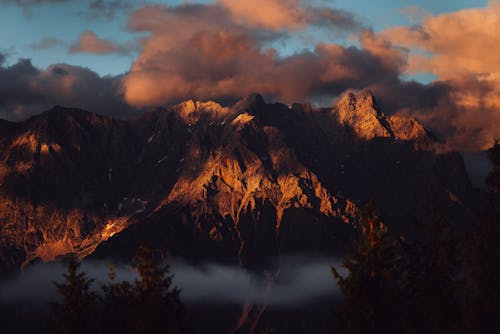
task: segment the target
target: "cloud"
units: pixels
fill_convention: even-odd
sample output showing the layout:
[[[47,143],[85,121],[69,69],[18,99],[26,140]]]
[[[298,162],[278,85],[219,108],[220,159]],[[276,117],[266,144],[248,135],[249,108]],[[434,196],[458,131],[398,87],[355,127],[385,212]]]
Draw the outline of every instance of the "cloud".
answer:
[[[230,15],[235,22],[255,28],[272,30],[276,31],[284,29],[290,29],[292,30],[303,29],[311,25],[324,26],[330,25],[347,29],[355,29],[361,24],[356,21],[353,15],[345,11],[333,9],[326,7],[303,6],[301,0],[259,0],[247,1],[219,0],[220,4],[228,10]]]
[[[339,267],[338,261],[315,257],[311,258],[285,258],[284,262],[280,267],[272,268],[266,278],[262,274],[258,274],[237,266],[232,266],[215,263],[206,263],[195,266],[181,261],[172,261],[170,269],[174,275],[173,284],[181,289],[181,299],[184,303],[196,305],[200,302],[218,304],[242,304],[247,303],[268,304],[273,306],[288,307],[301,306],[305,303],[332,297],[338,294],[338,289],[330,269],[332,265]],[[59,281],[66,268],[60,263],[50,263],[31,266],[25,269],[23,274],[7,280],[0,281],[0,301],[11,305],[18,303],[22,305],[28,304],[43,305],[57,298],[53,281]],[[108,279],[107,267],[105,262],[97,261],[83,261],[82,270],[91,278],[97,279],[91,288],[98,290],[101,284],[107,283]],[[115,267],[116,281],[126,280],[131,281],[137,278],[137,274],[128,266],[120,264]],[[275,276],[271,282],[271,270]],[[346,269],[340,268],[343,273]]]
[[[115,43],[110,40],[104,39],[99,38],[94,32],[90,30],[85,30],[80,36],[77,42],[69,48],[69,53],[83,53],[102,54],[106,54],[117,53],[126,54],[131,52],[137,47],[132,43],[123,45],[119,45]]]
[[[77,107],[102,114],[123,117],[136,113],[135,109],[125,103],[119,90],[121,77],[100,76],[87,68],[65,64],[58,64],[52,65],[45,69],[38,69],[27,59],[21,59],[16,63],[10,66],[0,66],[0,118],[11,120],[21,120],[50,108],[55,105],[63,105],[69,107]]]
[[[400,26],[383,31],[383,35],[395,43],[410,48],[417,48],[426,51],[430,56],[413,55],[409,71],[430,71],[442,79],[447,79],[463,75],[500,72],[500,54],[491,47],[500,44],[500,35],[496,33],[500,22],[500,1],[491,1],[485,8],[466,9],[456,12],[443,14],[435,16],[427,16],[422,19],[421,24],[415,27]]]
[[[91,20],[100,19],[104,19],[111,20],[122,14],[130,11],[134,8],[138,6],[142,5],[146,2],[142,0],[94,0],[90,1],[86,10],[78,13]]]
[[[266,304],[274,306],[289,307],[299,306],[309,302],[324,298],[330,298],[338,293],[338,289],[331,273],[331,267],[334,263],[339,268],[338,261],[331,261],[319,258],[310,258],[286,259],[287,263],[278,268],[273,268],[275,277],[271,280],[272,272],[268,271],[268,279],[239,267],[216,264],[207,264],[199,266],[194,266],[179,262],[173,264],[172,269],[174,273],[174,283],[182,289],[181,298],[187,302],[195,302],[227,303],[242,304],[247,303]]]
[[[43,5],[58,4],[68,3],[75,0],[0,0],[0,5],[14,5],[20,7],[22,10],[24,15],[29,17],[32,13],[31,12],[31,8],[39,5]]]
[[[322,27],[332,27],[336,29],[343,29],[350,32],[360,30],[361,28],[365,28],[363,24],[360,21],[353,13],[338,9],[334,9],[326,7],[308,7],[305,12],[307,23],[311,25]]]
[[[161,6],[145,6],[133,12],[129,19],[129,28],[133,31],[143,31],[151,33],[144,41],[143,50],[124,79],[123,86],[127,102],[139,106],[169,103],[191,97],[199,99],[220,99],[240,97],[255,91],[287,101],[328,94],[332,96],[349,87],[357,88],[397,75],[404,60],[402,49],[394,49],[388,42],[382,43],[371,31],[365,31],[361,36],[361,44],[367,48],[346,47],[327,43],[319,44],[311,51],[306,51],[282,58],[275,49],[264,47],[264,38],[278,39],[282,37],[277,31],[283,29],[302,29],[327,22],[328,29],[360,29],[346,13],[318,7],[300,7],[298,1],[276,1],[266,2],[269,9],[251,13],[253,1],[223,2],[206,5],[194,4],[171,7]]]
[[[40,40],[40,41],[33,43],[29,45],[29,48],[33,50],[40,50],[56,48],[64,47],[67,45],[64,41],[57,38],[51,37],[45,37]]]
[[[0,0],[0,4],[14,4],[23,7],[27,7],[35,5],[43,4],[58,3],[62,3],[72,1],[70,0]]]
[[[389,86],[392,91],[404,104],[395,109],[396,112],[414,115],[446,137],[451,148],[466,150],[486,149],[492,145],[494,138],[500,138],[500,54],[495,51],[495,46],[500,44],[500,37],[496,32],[500,23],[500,1],[491,1],[486,7],[469,9],[433,16],[426,16],[422,18],[420,25],[412,27],[400,26],[388,29],[380,33],[381,37],[389,40],[393,43],[411,50],[405,72],[410,73],[430,72],[437,76],[437,81],[425,87],[417,85],[403,84],[399,87]],[[414,96],[422,97],[421,101],[416,100]],[[399,90],[405,94],[394,93]],[[392,94],[388,92],[384,95]]]
[[[275,30],[279,30],[285,28],[293,28],[304,27],[307,23],[303,10],[300,6],[300,0],[265,0],[243,1],[220,0],[221,4],[228,9],[231,15],[237,23],[241,23],[260,28]]]

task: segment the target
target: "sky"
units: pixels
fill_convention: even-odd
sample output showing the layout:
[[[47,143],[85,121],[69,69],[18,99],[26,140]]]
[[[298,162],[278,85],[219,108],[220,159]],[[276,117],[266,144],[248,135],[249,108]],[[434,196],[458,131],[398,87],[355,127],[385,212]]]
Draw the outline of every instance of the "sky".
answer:
[[[16,62],[18,58],[29,58],[36,67],[44,68],[52,64],[64,62],[88,67],[101,75],[116,75],[127,72],[140,51],[131,49],[129,53],[96,54],[86,53],[69,53],[70,45],[75,44],[84,31],[91,30],[104,39],[110,39],[118,43],[126,43],[142,36],[127,29],[127,15],[131,10],[139,8],[148,2],[142,1],[113,0],[103,1],[88,0],[72,1],[0,0],[0,50],[9,55],[8,63]],[[417,6],[424,11],[435,14],[472,7],[483,6],[488,2],[484,0],[426,0],[418,2],[406,0],[402,1],[384,0],[377,1],[359,0],[316,1],[331,8],[340,8],[358,15],[360,20],[372,27],[376,32],[392,26],[415,23],[417,16],[403,13],[405,9]],[[301,40],[286,44],[280,43],[276,46],[282,53],[289,54],[302,48]],[[173,6],[184,3],[203,3],[203,1],[164,0],[151,2],[168,6]],[[336,38],[336,42],[349,43],[348,36],[341,36],[345,38]]]
[[[500,23],[500,1],[472,0],[371,1],[351,0],[219,0],[208,1],[156,0],[0,0],[0,118],[18,121],[41,112],[56,104],[78,107],[118,117],[128,117],[155,105],[167,105],[188,99],[231,101],[256,91],[269,99],[285,102],[306,101],[327,106],[346,90],[371,89],[385,113],[414,117],[446,140],[450,148],[470,151],[487,148],[500,133],[500,60],[498,27]]]

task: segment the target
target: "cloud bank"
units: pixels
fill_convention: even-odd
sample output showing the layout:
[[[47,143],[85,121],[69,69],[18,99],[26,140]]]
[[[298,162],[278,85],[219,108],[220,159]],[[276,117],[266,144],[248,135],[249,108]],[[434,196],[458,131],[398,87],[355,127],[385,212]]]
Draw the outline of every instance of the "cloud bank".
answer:
[[[63,105],[69,107],[76,107],[106,115],[112,115],[120,117],[126,117],[134,114],[136,110],[124,102],[120,92],[120,77],[102,77],[87,68],[65,64],[58,64],[52,65],[45,69],[37,69],[28,59],[22,59],[10,66],[2,65],[2,57],[0,57],[0,118],[17,121],[22,120],[46,110],[56,105]]]
[[[129,18],[129,30],[151,34],[145,39],[143,50],[124,79],[123,83],[126,101],[130,104],[140,106],[170,103],[190,97],[198,99],[218,99],[241,97],[253,92],[259,92],[288,102],[312,97],[333,96],[348,88],[360,88],[398,75],[400,66],[404,63],[404,50],[391,47],[389,42],[381,41],[369,29],[360,34],[361,48],[343,46],[331,43],[319,43],[311,51],[307,50],[283,58],[275,48],[267,46],[269,42],[282,39],[289,35],[320,27],[330,32],[356,31],[361,29],[354,16],[344,12],[324,7],[302,7],[300,1],[290,0],[262,1],[262,8],[255,5],[253,1],[223,1],[209,5],[192,4],[173,7],[149,5],[133,12]]]
[[[450,146],[466,150],[485,149],[492,145],[494,138],[500,138],[500,54],[497,49],[500,44],[500,35],[496,32],[500,23],[500,1],[490,1],[486,7],[469,9],[433,16],[427,15],[423,16],[419,25],[411,27],[399,26],[385,30],[379,34],[397,45],[413,50],[409,55],[406,73],[416,73],[429,72],[437,76],[438,81],[420,90],[424,93],[424,98],[430,97],[435,101],[429,106],[423,106],[416,103],[408,103],[400,108],[401,112],[415,115],[428,125],[446,135]],[[408,97],[416,93],[409,89],[404,96]]]

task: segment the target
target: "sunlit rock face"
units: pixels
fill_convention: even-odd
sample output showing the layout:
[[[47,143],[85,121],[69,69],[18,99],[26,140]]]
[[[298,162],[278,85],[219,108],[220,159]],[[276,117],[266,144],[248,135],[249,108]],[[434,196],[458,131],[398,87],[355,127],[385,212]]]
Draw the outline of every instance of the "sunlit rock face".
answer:
[[[404,118],[397,116],[388,116],[381,112],[380,108],[377,104],[375,98],[370,91],[364,91],[356,95],[351,92],[344,94],[339,100],[337,104],[332,110],[334,117],[336,117],[340,123],[352,129],[358,137],[369,140],[374,138],[381,137],[413,142],[417,148],[426,149],[432,149],[435,140],[431,134],[417,121],[413,118]]]
[[[353,129],[353,130],[359,138],[366,139],[371,139],[377,137],[381,137],[392,138],[394,135],[387,118],[384,114],[379,111],[373,96],[369,92],[365,92],[362,94],[356,95],[350,92],[344,95],[338,102],[337,106],[332,111],[340,123]]]
[[[295,104],[290,108],[281,104],[267,104],[259,94],[251,94],[228,109],[214,102],[187,101],[169,108],[156,108],[135,119],[124,121],[97,115],[81,110],[57,107],[22,123],[0,122],[0,255],[3,264],[16,266],[38,260],[49,261],[71,252],[81,257],[129,254],[140,243],[147,242],[181,256],[202,259],[225,259],[248,265],[258,265],[264,258],[297,251],[333,251],[346,243],[360,205],[372,199],[376,202],[390,227],[399,232],[407,232],[414,221],[422,217],[429,184],[433,185],[450,210],[458,215],[467,209],[473,195],[460,157],[453,153],[439,154],[433,151],[435,140],[417,120],[384,115],[369,92],[348,93],[332,108],[314,109],[307,105]]]
[[[37,258],[45,261],[54,259],[58,255],[70,252],[86,254],[92,251],[94,246],[120,230],[127,213],[115,212],[110,215],[122,190],[120,186],[114,186],[124,181],[119,174],[114,176],[115,180],[110,180],[110,169],[112,165],[131,165],[131,156],[126,150],[130,134],[125,123],[79,110],[55,108],[39,116],[19,124],[10,124],[9,131],[1,133],[0,197],[1,254],[3,258],[15,263],[27,263]]]

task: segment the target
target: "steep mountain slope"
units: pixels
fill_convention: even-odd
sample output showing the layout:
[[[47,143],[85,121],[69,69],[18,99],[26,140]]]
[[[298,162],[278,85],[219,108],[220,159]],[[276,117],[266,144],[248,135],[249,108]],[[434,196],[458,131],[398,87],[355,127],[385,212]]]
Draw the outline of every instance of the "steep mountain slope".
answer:
[[[435,140],[425,128],[415,120],[383,115],[369,91],[356,94],[348,93],[332,108],[314,109],[307,105],[295,104],[290,108],[281,104],[266,104],[260,95],[250,95],[230,108],[224,108],[214,102],[187,101],[167,109],[157,108],[133,120],[123,121],[97,115],[80,110],[57,107],[22,123],[0,122],[0,256],[4,265],[17,265],[39,259],[47,261],[68,253],[88,256],[97,248],[96,256],[127,253],[146,240],[182,256],[237,261],[247,265],[256,265],[264,258],[285,252],[322,250],[340,247],[352,230],[351,224],[360,204],[372,199],[379,205],[391,228],[407,233],[410,229],[408,218],[415,220],[423,217],[428,184],[432,184],[450,212],[463,216],[471,199],[472,191],[460,156],[456,154],[438,154],[433,151]]]
[[[29,261],[34,257],[39,257],[43,260],[49,260],[62,253],[85,250],[89,246],[113,233],[113,218],[108,213],[118,194],[122,191],[120,175],[111,171],[111,163],[126,166],[131,164],[131,157],[125,149],[130,141],[130,133],[125,123],[79,110],[65,110],[56,108],[17,126],[14,130],[2,137],[2,154],[0,168],[1,197],[0,208],[2,243],[2,256],[14,262]]]

